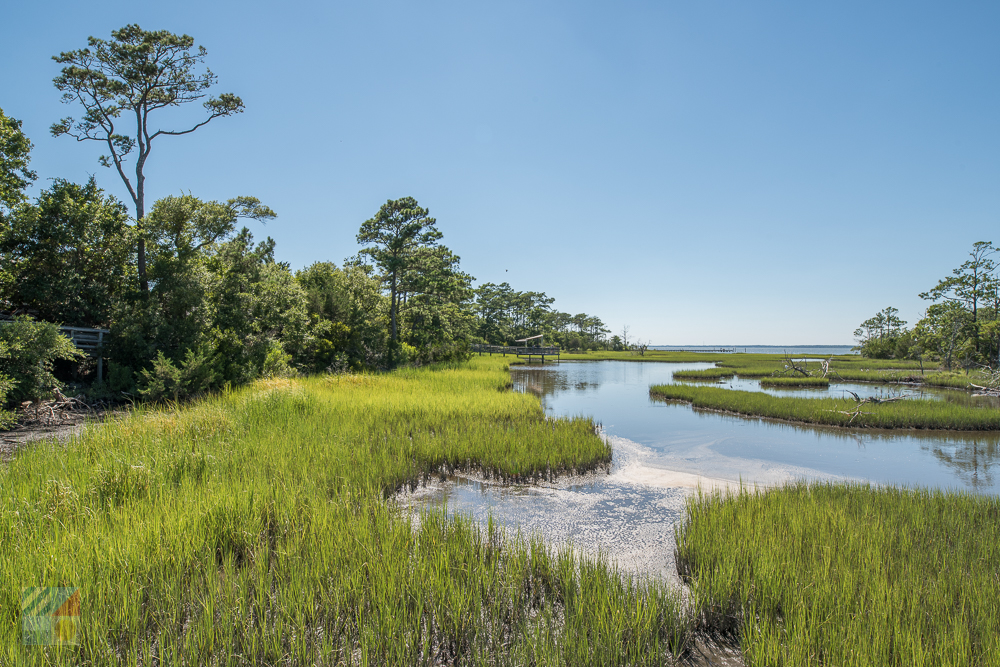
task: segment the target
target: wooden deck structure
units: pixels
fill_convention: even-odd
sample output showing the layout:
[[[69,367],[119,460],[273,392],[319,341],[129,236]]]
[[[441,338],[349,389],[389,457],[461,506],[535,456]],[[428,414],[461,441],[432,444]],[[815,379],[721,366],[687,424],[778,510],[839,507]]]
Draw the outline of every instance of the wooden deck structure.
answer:
[[[76,347],[82,350],[92,356],[96,356],[98,364],[97,371],[97,380],[102,382],[103,376],[103,354],[104,334],[109,334],[110,330],[63,326],[59,329],[70,338]]]
[[[533,347],[519,346],[472,345],[472,351],[481,354],[500,354],[504,356],[508,354],[515,355],[519,357],[526,357],[530,363],[533,358],[539,358],[543,364],[546,356],[553,357],[558,361],[560,354],[560,348],[539,346]]]
[[[59,326],[59,330],[69,338],[76,347],[91,356],[96,356],[98,364],[97,373],[98,382],[103,379],[103,356],[104,334],[110,334],[110,330],[78,327]],[[0,317],[0,325],[14,321],[6,317]]]

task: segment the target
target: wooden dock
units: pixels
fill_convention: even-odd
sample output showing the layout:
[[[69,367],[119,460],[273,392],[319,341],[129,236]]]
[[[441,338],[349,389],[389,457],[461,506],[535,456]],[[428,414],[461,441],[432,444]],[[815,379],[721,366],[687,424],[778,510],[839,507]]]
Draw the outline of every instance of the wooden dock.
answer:
[[[472,351],[481,355],[488,354],[515,355],[522,358],[527,358],[530,364],[531,360],[537,357],[543,364],[545,361],[545,357],[555,357],[558,362],[560,354],[560,347],[537,347],[515,346],[473,345]]]

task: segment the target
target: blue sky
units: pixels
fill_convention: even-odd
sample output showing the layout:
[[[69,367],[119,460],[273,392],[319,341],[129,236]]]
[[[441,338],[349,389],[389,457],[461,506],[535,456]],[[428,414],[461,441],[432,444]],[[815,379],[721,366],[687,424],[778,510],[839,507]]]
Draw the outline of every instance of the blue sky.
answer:
[[[79,110],[61,102],[51,81],[60,68],[50,57],[126,24],[189,34],[208,49],[207,63],[219,77],[218,92],[235,92],[247,103],[244,115],[215,121],[195,134],[159,142],[147,167],[147,200],[188,191],[207,200],[254,194],[278,212],[278,219],[253,231],[276,239],[278,258],[297,268],[354,254],[357,228],[388,199],[412,195],[434,215],[447,243],[478,282],[510,282],[515,289],[546,291],[561,311],[596,313],[615,331],[628,324],[632,335],[659,344],[849,344],[858,323],[891,304],[912,324],[927,304],[916,297],[962,262],[976,240],[993,240],[1000,209],[1000,5],[995,3],[597,2],[182,2],[140,3],[21,2],[5,8],[0,30],[0,109],[24,122],[41,188],[54,176],[81,181],[91,175],[124,201],[128,196],[114,173],[97,165],[98,145],[48,136],[50,123]],[[161,114],[165,126],[193,117],[187,112]]]

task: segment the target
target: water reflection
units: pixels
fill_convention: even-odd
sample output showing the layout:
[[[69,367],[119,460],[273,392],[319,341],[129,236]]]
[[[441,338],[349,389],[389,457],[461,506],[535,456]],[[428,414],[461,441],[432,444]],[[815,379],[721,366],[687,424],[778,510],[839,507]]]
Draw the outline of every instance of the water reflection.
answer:
[[[1000,463],[1000,433],[909,430],[897,431],[847,429],[798,425],[695,410],[688,405],[655,401],[648,396],[649,385],[671,383],[675,370],[712,367],[707,363],[672,364],[604,361],[600,362],[564,362],[556,366],[528,366],[511,369],[514,387],[539,394],[548,413],[556,415],[589,415],[602,424],[607,434],[643,445],[648,453],[642,465],[722,479],[775,483],[797,478],[818,479],[842,478],[903,485],[962,489],[990,493],[1000,492],[997,468]],[[760,389],[759,380],[732,379],[733,388],[766,392],[777,395],[832,396],[849,389],[863,396],[900,392],[918,398],[963,402],[990,407],[962,391],[908,387],[885,387],[869,384],[833,384],[830,390],[785,390]]]
[[[987,492],[995,492],[997,488],[995,475],[997,466],[997,461],[1000,456],[1000,445],[995,441],[976,441],[957,446],[949,444],[932,444],[925,447],[944,465],[953,470],[958,477],[969,487],[978,491]]]
[[[850,391],[862,398],[871,397],[883,398],[902,396],[909,398],[946,401],[965,406],[1000,409],[1000,397],[978,397],[964,390],[901,383],[897,384],[854,383],[840,382],[831,383],[828,387],[761,387],[760,378],[741,378],[737,376],[718,380],[681,380],[677,382],[698,386],[716,385],[736,390],[760,392],[776,396],[789,397],[818,398],[826,397],[841,398],[850,398]]]
[[[650,400],[648,386],[671,382],[674,370],[712,367],[710,363],[683,364],[601,361],[517,367],[511,371],[515,390],[537,393],[549,415],[587,415],[599,423],[615,454],[610,474],[596,474],[536,485],[508,486],[463,476],[432,483],[400,498],[400,502],[413,508],[445,506],[449,512],[461,512],[484,524],[491,517],[511,530],[538,534],[551,543],[571,542],[586,553],[607,553],[620,567],[635,573],[662,577],[679,585],[674,560],[674,531],[687,498],[696,485],[715,487],[745,483],[773,484],[798,479],[825,480],[867,480],[878,483],[962,489],[983,493],[1000,492],[997,469],[1000,458],[1000,433],[855,430],[806,426],[693,410],[689,405]],[[872,385],[858,385],[869,392],[878,389]]]

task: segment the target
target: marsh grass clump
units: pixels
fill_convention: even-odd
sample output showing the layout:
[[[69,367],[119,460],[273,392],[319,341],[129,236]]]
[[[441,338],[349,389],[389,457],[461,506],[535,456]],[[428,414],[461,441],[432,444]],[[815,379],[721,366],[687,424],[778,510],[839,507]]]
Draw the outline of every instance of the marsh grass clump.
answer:
[[[683,528],[677,531],[677,559],[679,572],[690,583],[699,624],[707,629],[738,635],[748,664],[787,665],[1000,665],[1000,579],[996,576],[1000,555],[1000,498],[962,493],[850,485],[800,483],[794,486],[726,495],[700,493],[688,501]]]
[[[772,359],[767,361],[744,359],[744,354],[717,361],[715,368],[674,371],[673,378],[679,380],[715,380],[736,377],[751,379],[768,378],[769,386],[793,386],[792,379],[799,380],[798,386],[824,386],[832,382],[922,383],[930,383],[934,375],[925,376],[904,368],[888,367],[882,364],[860,365],[854,362],[831,360],[827,369],[819,362],[794,361],[794,369],[783,359]],[[941,386],[953,386],[968,387],[968,380],[963,384],[950,379],[947,384],[942,380]],[[787,378],[790,382],[781,382],[779,378]],[[807,375],[796,369],[802,369]]]
[[[735,376],[735,371],[730,368],[724,368],[716,367],[714,368],[691,370],[678,370],[673,372],[672,376],[674,380],[716,380],[726,378],[731,378]]]
[[[944,387],[970,390],[972,384],[977,384],[981,385],[989,382],[989,376],[981,372],[977,371],[969,374],[950,372],[937,372],[926,375],[924,379],[925,383],[931,386]]]
[[[536,397],[504,391],[511,381],[503,360],[475,359],[469,363],[376,375],[345,375],[265,381],[175,409],[141,409],[125,419],[93,427],[66,443],[46,442],[23,450],[0,470],[0,609],[8,621],[0,625],[0,665],[101,664],[238,665],[395,664],[663,664],[682,650],[688,626],[675,594],[656,582],[636,583],[603,560],[545,546],[537,538],[506,535],[494,525],[483,531],[467,519],[427,511],[416,524],[396,504],[393,493],[443,471],[471,470],[503,480],[527,480],[607,466],[612,453],[589,419],[547,419]],[[79,586],[83,633],[80,647],[57,651],[20,644],[19,604],[22,586]]]
[[[824,388],[829,387],[830,380],[824,377],[786,376],[779,376],[775,377],[767,377],[761,378],[760,383],[761,387],[775,387],[779,388],[786,387],[809,387]]]
[[[679,385],[657,385],[650,388],[650,397],[691,403],[694,408],[732,412],[751,417],[759,417],[845,427],[942,429],[967,430],[1000,430],[1000,412],[953,402],[922,399],[909,399],[876,405],[864,405],[860,411],[857,401],[840,398],[816,398],[776,397],[766,393],[677,384]]]
[[[835,382],[864,382],[893,384],[898,383],[906,383],[917,384],[926,383],[926,376],[906,370],[875,369],[875,370],[851,368],[835,368],[831,366],[830,379]]]

